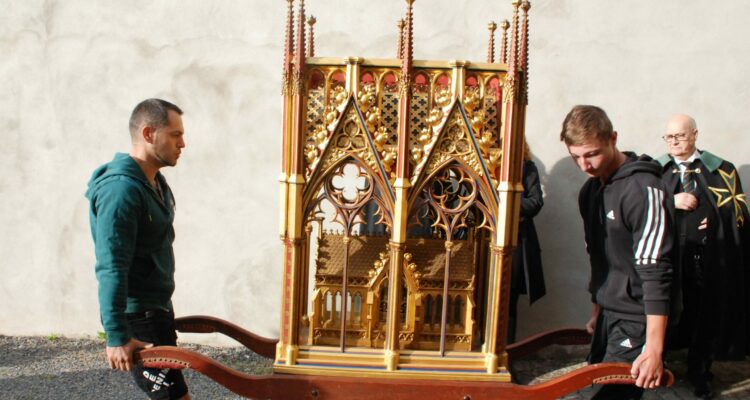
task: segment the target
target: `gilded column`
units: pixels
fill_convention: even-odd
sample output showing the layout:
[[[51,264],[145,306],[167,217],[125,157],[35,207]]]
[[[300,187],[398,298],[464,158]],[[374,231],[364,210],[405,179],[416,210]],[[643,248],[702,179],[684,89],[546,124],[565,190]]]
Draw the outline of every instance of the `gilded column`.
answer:
[[[411,93],[413,54],[413,6],[414,0],[406,0],[407,6],[407,11],[404,29],[404,36],[400,85],[398,144],[398,155],[396,167],[396,179],[394,184],[395,194],[395,206],[390,246],[388,300],[387,327],[385,350],[385,362],[387,370],[392,371],[397,369],[399,361],[399,340],[401,288],[401,276],[403,275],[404,249],[407,235],[408,197],[410,185],[409,176],[409,150],[408,145],[410,132],[409,113],[411,106]]]
[[[520,0],[513,0],[514,11],[513,20],[511,25],[510,50],[507,55],[508,59],[508,70],[503,85],[503,154],[498,189],[499,200],[498,219],[498,229],[492,249],[493,255],[491,268],[492,286],[489,309],[490,309],[488,337],[486,344],[486,365],[488,374],[507,370],[507,359],[506,344],[508,312],[509,282],[513,250],[516,246],[520,205],[520,196],[522,192],[521,178],[523,117],[519,93],[521,80],[518,68],[518,26],[519,22],[518,13]]]
[[[348,280],[349,258],[350,246],[351,238],[347,229],[342,240],[345,246],[344,257],[344,266],[342,276],[341,306],[340,315],[340,351],[345,353],[346,341],[346,328],[347,320],[348,298]]]
[[[293,42],[293,0],[287,0],[288,5],[285,38],[281,93],[283,102],[282,107],[283,111],[282,132],[282,145],[281,172],[279,177],[280,187],[280,196],[279,235],[283,241],[286,236],[288,188],[288,179],[290,171],[290,145],[291,126],[292,90],[291,86],[292,74]]]
[[[280,332],[281,336],[277,346],[276,356],[277,361],[284,357],[288,340],[287,320],[285,311],[288,306],[289,290],[288,285],[292,282],[287,282],[286,277],[290,274],[292,266],[287,262],[288,256],[287,235],[289,186],[288,182],[291,165],[290,142],[291,144],[292,120],[292,60],[294,51],[293,28],[293,0],[287,0],[287,17],[285,27],[284,62],[283,62],[281,95],[283,103],[282,140],[281,170],[279,178],[280,189],[279,194],[279,234],[284,246],[284,255],[282,279],[282,311]]]
[[[448,63],[452,68],[452,86],[451,88],[453,97],[459,99],[463,99],[464,95],[465,87],[466,73],[465,68],[468,63],[467,61],[456,60],[452,60]]]
[[[348,93],[354,95],[356,99],[359,93],[359,89],[360,66],[364,59],[357,57],[349,57],[345,60],[346,64],[346,79],[345,88]]]
[[[309,312],[308,308],[309,296],[307,284],[298,286],[300,301],[300,313],[302,324],[309,326],[309,320],[308,316]],[[304,240],[302,244],[302,258],[305,263],[310,260],[311,246],[310,246],[313,227],[312,222],[311,222],[304,225]],[[309,274],[309,268],[301,268],[301,282],[306,282],[310,279]]]
[[[307,287],[306,282],[302,282],[302,270],[305,266],[303,242],[304,238],[303,225],[304,219],[302,197],[305,181],[303,154],[305,141],[304,120],[305,107],[303,94],[304,86],[305,54],[305,17],[304,0],[301,0],[297,21],[297,43],[294,59],[294,68],[292,78],[292,127],[291,138],[289,190],[287,236],[289,270],[284,279],[285,303],[283,313],[285,333],[288,341],[285,353],[285,361],[287,365],[295,365],[298,353],[301,300],[300,287]]]
[[[441,318],[441,324],[440,345],[439,349],[441,357],[445,355],[445,348],[446,336],[448,308],[449,291],[450,281],[450,272],[452,252],[454,244],[450,239],[450,235],[448,235],[448,239],[445,243],[445,257],[444,272],[442,301]]]

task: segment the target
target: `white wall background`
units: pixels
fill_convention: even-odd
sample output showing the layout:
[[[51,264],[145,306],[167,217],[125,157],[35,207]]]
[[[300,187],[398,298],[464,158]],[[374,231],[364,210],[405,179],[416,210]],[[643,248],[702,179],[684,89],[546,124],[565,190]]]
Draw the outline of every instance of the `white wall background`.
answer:
[[[286,2],[263,0],[162,0],[158,1],[74,0],[0,0],[0,257],[0,335],[94,335],[100,330],[85,187],[93,168],[110,160],[115,151],[128,151],[127,119],[134,104],[147,97],[163,97],[184,108],[187,147],[178,167],[164,171],[177,197],[177,290],[174,297],[177,313],[215,315],[272,338],[278,334],[281,263],[281,244],[277,236],[277,184],[280,148],[280,83]],[[536,156],[546,192],[546,205],[537,220],[543,249],[548,295],[532,307],[521,306],[520,336],[555,327],[583,324],[589,311],[586,287],[588,271],[575,195],[583,180],[558,139],[561,121],[572,105],[588,102],[606,109],[620,135],[620,148],[658,155],[665,149],[659,138],[671,113],[690,113],[699,121],[699,145],[736,163],[746,186],[750,183],[750,138],[744,134],[750,123],[748,82],[750,2],[742,0],[708,1],[652,0],[535,0],[531,10],[531,90],[527,121],[528,140]],[[395,56],[396,21],[405,10],[404,1],[307,0],[307,10],[316,16],[316,55],[387,58]],[[415,2],[415,59],[486,59],[487,21],[511,17],[510,1],[419,0]],[[187,336],[188,340],[218,342],[216,337]]]

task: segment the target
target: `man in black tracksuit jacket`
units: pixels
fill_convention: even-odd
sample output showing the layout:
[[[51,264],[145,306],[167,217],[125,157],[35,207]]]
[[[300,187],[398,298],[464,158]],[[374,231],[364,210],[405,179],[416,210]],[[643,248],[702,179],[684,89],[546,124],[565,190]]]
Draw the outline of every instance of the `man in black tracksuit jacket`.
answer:
[[[667,320],[669,314],[672,267],[669,257],[672,245],[671,218],[665,206],[666,194],[659,165],[646,156],[638,158],[635,154],[619,152],[616,146],[617,135],[604,111],[595,106],[577,106],[566,116],[561,134],[571,156],[581,170],[591,177],[582,187],[579,197],[579,205],[584,224],[586,242],[591,264],[591,277],[589,288],[592,298],[592,317],[586,326],[593,335],[589,362],[632,362],[631,373],[636,380],[636,385],[606,385],[595,395],[594,399],[639,399],[644,389],[659,386],[663,370],[662,357]]]

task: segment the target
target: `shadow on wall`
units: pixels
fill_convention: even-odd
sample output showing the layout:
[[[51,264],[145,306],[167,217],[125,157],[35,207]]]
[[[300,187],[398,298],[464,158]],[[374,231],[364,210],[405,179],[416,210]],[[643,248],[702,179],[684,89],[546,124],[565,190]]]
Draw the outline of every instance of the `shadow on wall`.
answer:
[[[748,193],[748,190],[750,190],[750,164],[740,166],[736,166],[740,179],[744,193]]]
[[[568,157],[557,160],[549,172],[539,159],[534,159],[539,171],[544,193],[544,207],[534,221],[539,234],[547,294],[531,306],[524,295],[519,300],[518,340],[546,330],[572,326],[582,327],[590,315],[590,297],[587,291],[587,287],[590,270],[584,240],[583,229],[578,206],[578,192],[587,178]]]

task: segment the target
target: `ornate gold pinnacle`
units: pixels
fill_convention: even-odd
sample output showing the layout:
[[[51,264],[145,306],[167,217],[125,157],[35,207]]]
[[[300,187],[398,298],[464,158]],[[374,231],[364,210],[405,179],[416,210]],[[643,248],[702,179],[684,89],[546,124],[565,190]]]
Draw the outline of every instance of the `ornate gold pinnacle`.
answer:
[[[528,51],[529,41],[528,18],[528,11],[530,8],[530,4],[528,0],[523,0],[521,7],[523,12],[521,24],[519,59],[519,68],[523,73],[523,80],[521,89],[522,91],[522,100],[524,104],[528,104],[528,70],[529,62]]]
[[[282,84],[281,93],[283,97],[291,93],[289,85],[291,80],[291,61],[294,50],[293,25],[293,0],[287,0],[287,19],[285,28],[284,51],[284,63],[282,73]]]
[[[489,40],[487,58],[487,63],[494,63],[494,56],[495,52],[494,37],[495,37],[494,33],[498,25],[493,21],[488,24],[489,36]]]
[[[308,35],[309,37],[307,52],[308,57],[314,57],[314,24],[316,23],[316,19],[315,17],[311,15],[307,20],[309,31]]]
[[[520,0],[515,0],[512,2],[513,6],[513,17],[511,25],[510,42],[509,46],[510,48],[508,56],[508,73],[513,74],[517,69],[518,65],[518,53],[519,47],[518,41],[519,13]]]
[[[301,73],[302,65],[304,62],[306,48],[305,41],[306,37],[305,32],[305,7],[304,0],[300,0],[300,4],[298,13],[298,17],[297,24],[298,22],[297,32],[298,38],[297,43],[295,68],[297,72]]]
[[[397,53],[397,58],[400,59],[403,57],[404,39],[404,35],[405,21],[403,18],[397,21],[398,34]]]
[[[293,10],[293,4],[294,0],[287,0],[287,12],[286,35],[286,48],[288,54],[292,54],[294,51],[294,41]]]
[[[508,20],[503,20],[500,26],[502,30],[501,50],[499,57],[499,62],[507,63],[507,53],[508,31],[510,24]]]

